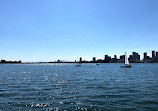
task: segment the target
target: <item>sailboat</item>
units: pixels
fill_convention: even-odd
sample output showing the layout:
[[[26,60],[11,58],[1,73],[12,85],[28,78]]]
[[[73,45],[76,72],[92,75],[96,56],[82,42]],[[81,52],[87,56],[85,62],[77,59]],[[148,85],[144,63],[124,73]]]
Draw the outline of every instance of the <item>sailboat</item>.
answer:
[[[81,65],[81,63],[79,63],[78,58],[77,56],[77,64],[75,64],[76,67],[80,67]]]
[[[124,66],[120,66],[126,68],[131,68],[131,64],[130,66],[128,58],[125,51],[125,65]]]
[[[79,67],[82,65],[79,63],[78,63],[74,66]]]

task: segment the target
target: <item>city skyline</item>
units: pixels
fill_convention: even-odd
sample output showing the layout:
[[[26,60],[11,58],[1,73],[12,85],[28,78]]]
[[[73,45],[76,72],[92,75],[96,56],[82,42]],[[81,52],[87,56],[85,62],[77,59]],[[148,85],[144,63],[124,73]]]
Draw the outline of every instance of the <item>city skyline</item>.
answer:
[[[21,60],[25,62],[50,61],[59,60],[57,59],[72,61],[76,60],[80,56],[87,60],[91,60],[93,56],[99,58],[104,58],[104,55],[107,54],[111,56],[116,55],[118,56],[124,54],[125,50],[129,56],[132,51],[138,52],[143,59],[143,53],[146,52],[150,54],[153,49],[158,51],[158,43],[157,45],[158,37],[158,6],[157,8],[158,0],[152,0],[151,1],[145,0],[134,0],[130,1],[124,0],[111,0],[107,1],[103,0],[98,1],[96,0],[81,0],[77,1],[69,0],[64,0],[60,1],[54,0],[50,0],[46,1],[38,0],[31,1],[31,0],[24,1],[14,0],[15,1],[9,0],[1,0],[0,3],[0,43],[1,41],[0,48],[0,59],[11,60],[17,61]]]
[[[149,54],[146,52],[143,53],[143,58],[141,58],[139,52],[132,52],[132,54],[127,55],[128,60],[133,63],[142,63],[146,62],[153,63],[158,63],[158,51],[152,50],[151,54]],[[75,60],[75,62],[87,63],[87,62],[89,63],[90,62],[94,63],[92,62],[96,63],[94,62],[98,63],[96,62],[101,63],[117,63],[124,62],[125,60],[125,55],[123,54],[118,56],[118,55],[109,56],[108,54],[103,56],[105,57],[103,58],[98,58],[93,56],[91,60],[82,59],[84,58],[81,56],[80,55],[79,60],[77,56],[77,60]],[[74,61],[70,61],[62,60],[59,59],[55,61],[51,61],[54,62],[58,62],[56,63],[65,62],[74,62]]]
[[[33,61],[36,62],[41,62],[56,63],[66,63],[64,62],[69,63],[77,62],[90,63],[121,63],[125,61],[125,54],[117,55],[116,54],[112,56],[111,56],[107,54],[103,56],[105,57],[103,58],[99,58],[95,56],[94,57],[93,55],[91,60],[86,60],[88,59],[83,58],[84,56],[77,57],[77,59],[73,60],[63,60],[59,58],[53,61],[54,60],[46,61]],[[143,53],[143,57],[142,59],[139,53],[140,52],[135,52],[135,51],[128,55],[127,56],[128,60],[132,63],[145,63],[143,62],[147,63],[145,62],[152,63],[158,63],[158,51],[152,50],[151,54],[150,54],[146,52]],[[21,60],[17,61],[9,60],[10,61],[3,59],[1,59],[0,63],[21,63]],[[31,62],[29,61],[22,61],[25,62]]]

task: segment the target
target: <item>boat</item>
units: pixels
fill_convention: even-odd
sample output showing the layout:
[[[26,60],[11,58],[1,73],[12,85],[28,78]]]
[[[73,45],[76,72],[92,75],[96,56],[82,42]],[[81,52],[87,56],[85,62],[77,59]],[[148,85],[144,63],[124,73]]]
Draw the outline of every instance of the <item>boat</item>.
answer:
[[[100,65],[98,62],[96,65]]]
[[[80,67],[82,65],[78,63],[79,64],[74,65],[77,67]]]
[[[78,56],[77,59],[77,64],[76,62],[75,67],[80,67],[81,65],[81,64],[78,60]]]
[[[124,66],[120,66],[126,68],[131,68],[131,64],[130,66],[128,58],[125,51],[125,65]]]

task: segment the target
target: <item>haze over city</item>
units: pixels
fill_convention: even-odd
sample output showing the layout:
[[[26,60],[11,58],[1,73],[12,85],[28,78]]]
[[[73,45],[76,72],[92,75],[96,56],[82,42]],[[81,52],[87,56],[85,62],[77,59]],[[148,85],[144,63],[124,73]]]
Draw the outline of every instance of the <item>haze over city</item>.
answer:
[[[142,60],[143,56],[143,52],[147,52],[150,57],[151,55],[151,50],[158,50],[158,43],[157,45],[158,37],[158,6],[157,8],[158,2],[157,0],[116,0],[80,0],[76,1],[72,0],[61,0],[63,1],[51,0],[44,1],[42,0],[29,0],[25,1],[15,0],[0,0],[0,52],[0,59],[11,60],[19,60],[32,62],[39,61],[53,61],[58,59],[63,60],[73,61],[77,59],[77,56],[82,58],[86,60],[92,60],[92,57],[96,57],[98,59],[103,59],[106,54],[113,57],[113,55],[123,55],[126,51],[129,56],[133,51],[139,52]]]

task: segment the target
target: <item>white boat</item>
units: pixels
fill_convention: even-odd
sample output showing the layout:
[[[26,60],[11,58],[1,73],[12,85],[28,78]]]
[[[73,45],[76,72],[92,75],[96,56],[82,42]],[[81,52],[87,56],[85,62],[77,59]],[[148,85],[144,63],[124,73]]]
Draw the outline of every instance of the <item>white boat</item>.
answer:
[[[130,66],[128,58],[125,51],[125,65],[124,66],[120,66],[126,68],[131,68],[131,64]]]
[[[78,63],[74,66],[79,67],[82,65]]]
[[[79,63],[78,58],[77,56],[77,63],[75,65],[76,67],[80,67],[81,65],[81,63]]]

